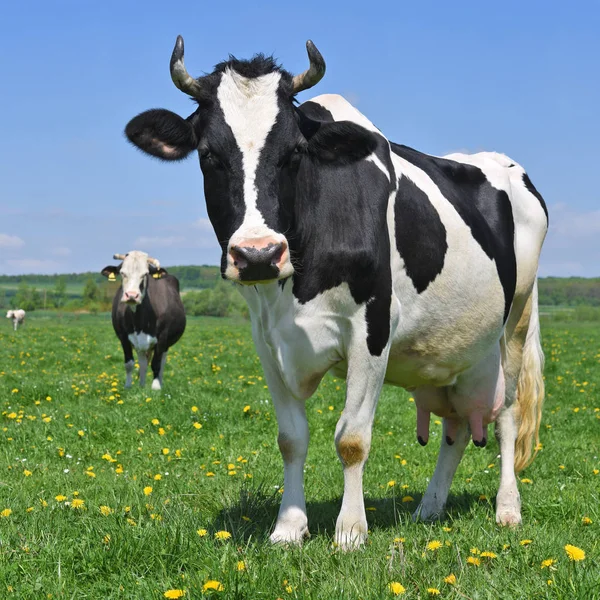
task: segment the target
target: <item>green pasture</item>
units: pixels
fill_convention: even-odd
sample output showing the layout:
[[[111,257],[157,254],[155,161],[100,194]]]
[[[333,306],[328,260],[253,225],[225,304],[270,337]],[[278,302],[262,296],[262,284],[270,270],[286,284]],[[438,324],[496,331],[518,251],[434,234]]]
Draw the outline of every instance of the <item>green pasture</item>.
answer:
[[[600,324],[548,320],[543,324],[547,393],[541,436],[542,447],[534,463],[520,475],[524,525],[517,529],[501,529],[495,525],[494,501],[499,479],[498,447],[493,439],[484,450],[469,446],[453,484],[447,519],[434,524],[413,523],[411,517],[433,472],[442,427],[432,422],[432,439],[425,449],[416,442],[414,405],[408,392],[386,386],[376,416],[371,455],[365,471],[365,496],[371,535],[364,550],[343,554],[331,544],[344,481],[333,443],[334,428],[344,403],[344,382],[328,376],[307,406],[312,433],[306,469],[306,491],[311,535],[302,549],[270,546],[268,539],[281,498],[282,463],[276,443],[277,425],[247,322],[193,317],[182,340],[170,354],[162,392],[123,387],[122,354],[107,314],[66,316],[33,313],[15,335],[7,319],[0,329],[0,599],[159,599],[163,598],[324,599],[439,598],[504,599],[559,598],[589,600],[600,596]],[[563,548],[570,543],[586,553],[584,560],[571,561]]]

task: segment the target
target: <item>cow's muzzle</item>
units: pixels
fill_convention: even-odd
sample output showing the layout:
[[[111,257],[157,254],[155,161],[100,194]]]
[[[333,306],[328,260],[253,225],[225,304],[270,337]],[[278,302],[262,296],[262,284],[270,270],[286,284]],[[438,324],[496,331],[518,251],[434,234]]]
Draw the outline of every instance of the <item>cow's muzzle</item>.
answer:
[[[129,305],[136,305],[140,304],[142,299],[140,292],[134,291],[124,291],[122,297],[122,302],[123,302]]]
[[[228,255],[228,263],[225,276],[229,279],[247,284],[263,283],[288,277],[293,273],[286,241],[280,241],[262,238],[261,239],[242,241],[230,247]]]

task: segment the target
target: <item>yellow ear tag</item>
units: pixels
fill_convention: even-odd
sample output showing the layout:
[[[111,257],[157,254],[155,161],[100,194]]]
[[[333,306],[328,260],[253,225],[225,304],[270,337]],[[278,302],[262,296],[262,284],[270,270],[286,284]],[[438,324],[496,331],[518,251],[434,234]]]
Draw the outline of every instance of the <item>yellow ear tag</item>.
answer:
[[[108,278],[109,281],[116,281],[116,277],[114,273],[109,273]]]
[[[161,274],[160,273],[156,273],[152,274],[152,276],[154,279],[159,279],[161,278]]]

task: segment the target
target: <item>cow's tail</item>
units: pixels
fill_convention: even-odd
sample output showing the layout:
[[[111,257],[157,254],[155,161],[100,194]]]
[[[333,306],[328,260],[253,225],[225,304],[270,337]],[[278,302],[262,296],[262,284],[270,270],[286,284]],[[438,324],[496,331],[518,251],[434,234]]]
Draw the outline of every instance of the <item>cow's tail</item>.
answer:
[[[543,377],[544,356],[541,344],[538,303],[537,280],[532,290],[530,319],[522,355],[522,364],[517,386],[517,414],[519,425],[515,447],[515,471],[520,472],[533,461],[539,449],[539,432],[541,421],[545,387]]]

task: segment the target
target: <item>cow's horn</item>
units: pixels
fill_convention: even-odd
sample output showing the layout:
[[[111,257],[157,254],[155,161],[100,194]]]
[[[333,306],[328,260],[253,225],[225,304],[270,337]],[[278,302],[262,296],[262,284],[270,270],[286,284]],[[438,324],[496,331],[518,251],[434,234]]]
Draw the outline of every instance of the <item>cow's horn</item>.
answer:
[[[198,98],[201,92],[201,87],[198,81],[191,76],[187,71],[184,64],[184,41],[180,34],[177,38],[170,61],[170,69],[171,77],[175,85],[182,91],[193,97]]]
[[[308,39],[306,46],[310,63],[309,69],[302,73],[293,77],[293,89],[294,93],[298,93],[302,91],[310,88],[317,84],[324,76],[326,69],[325,62],[321,54],[312,41]]]
[[[121,254],[114,254],[113,257],[114,259],[119,260],[124,260],[126,256],[127,255]]]
[[[160,269],[160,264],[159,260],[156,259],[151,257],[148,257],[147,262],[152,265],[158,270]]]

